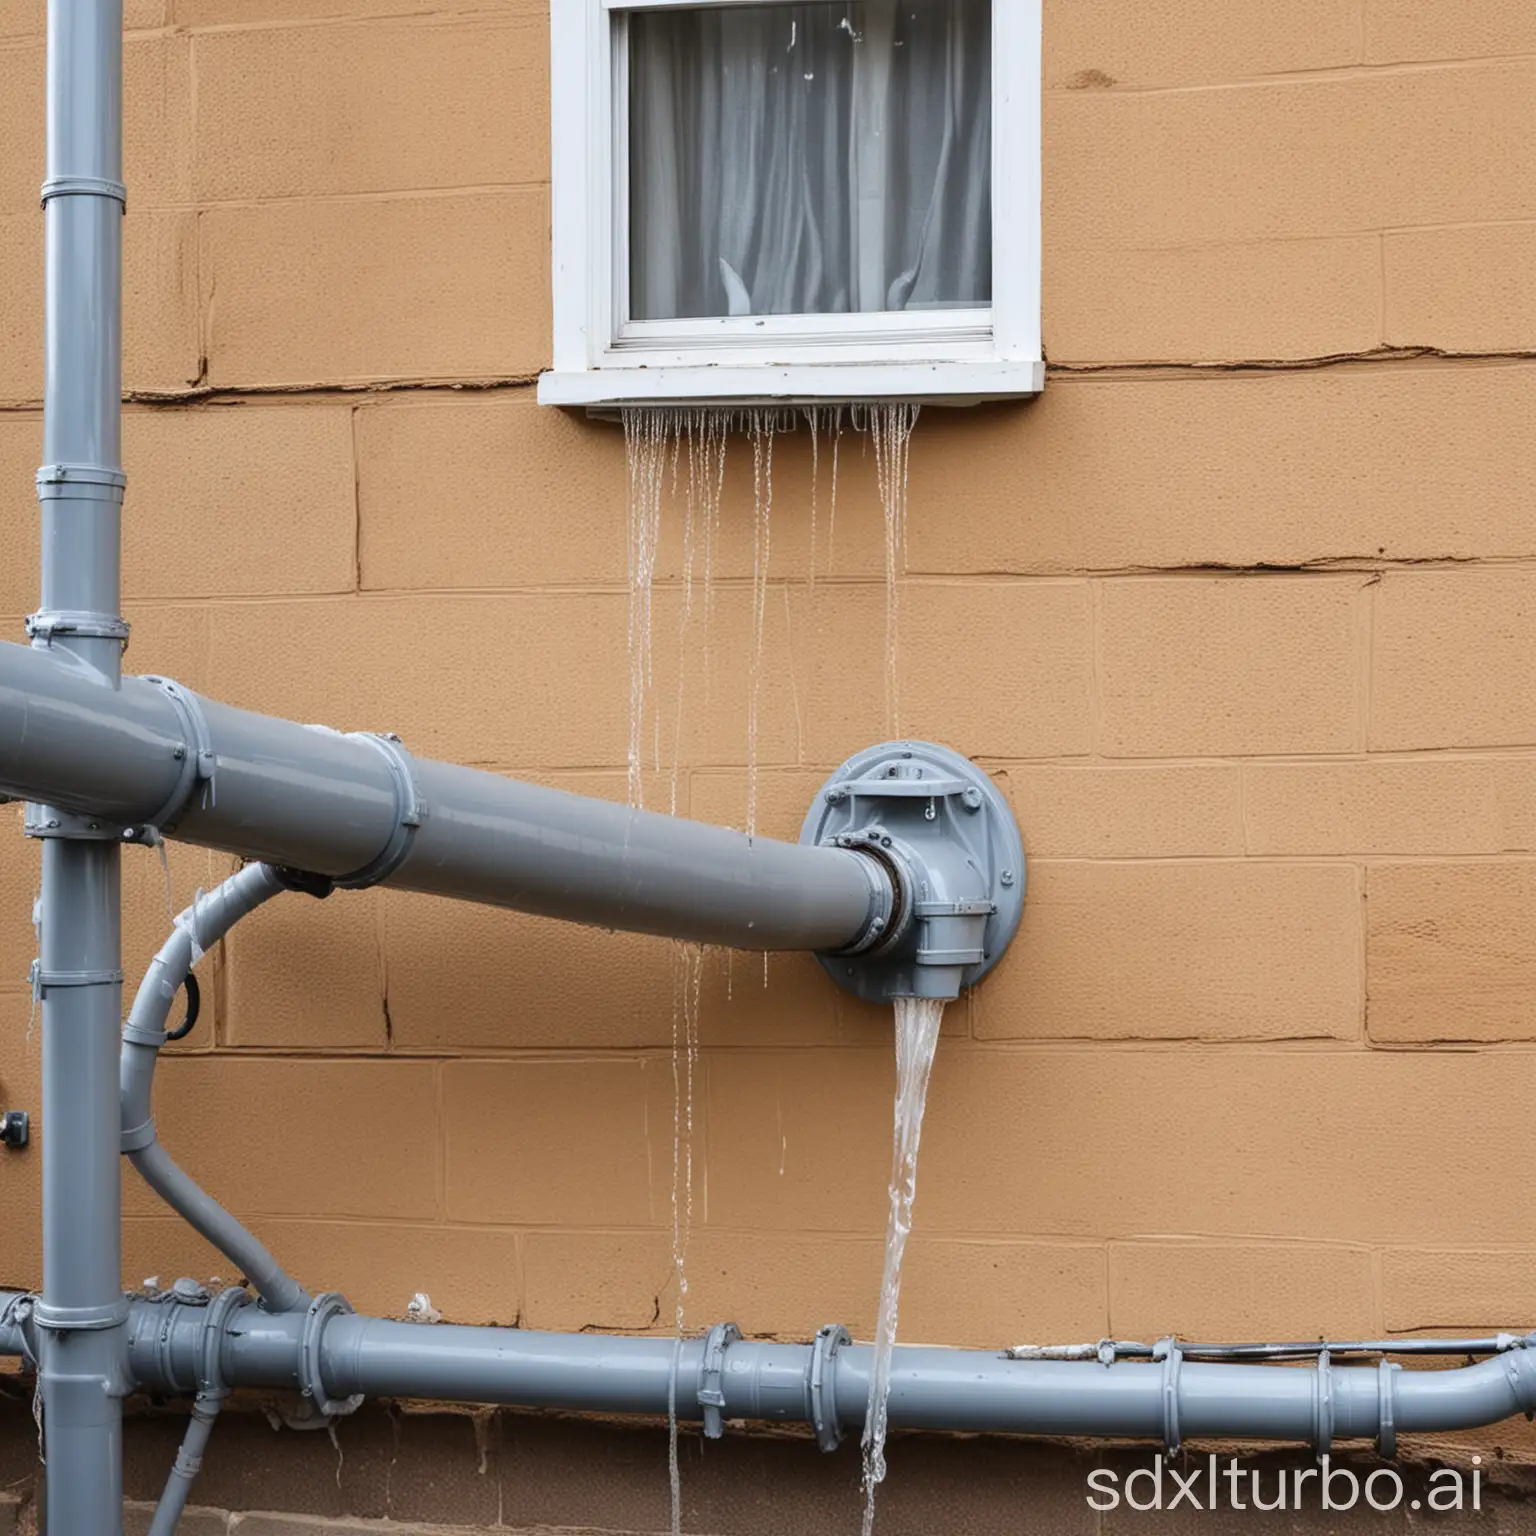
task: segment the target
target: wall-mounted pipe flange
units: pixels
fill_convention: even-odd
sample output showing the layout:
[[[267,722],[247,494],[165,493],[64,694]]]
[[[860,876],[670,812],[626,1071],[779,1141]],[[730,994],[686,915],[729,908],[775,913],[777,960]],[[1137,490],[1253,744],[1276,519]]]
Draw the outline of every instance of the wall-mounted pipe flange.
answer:
[[[801,843],[843,847],[878,861],[887,871],[896,897],[891,918],[878,940],[857,952],[818,956],[835,981],[869,1001],[884,1002],[901,995],[952,999],[995,966],[1020,925],[1025,884],[1024,853],[1016,821],[1002,796],[982,769],[949,748],[918,741],[897,741],[869,748],[846,761],[819,791],[802,828]]]

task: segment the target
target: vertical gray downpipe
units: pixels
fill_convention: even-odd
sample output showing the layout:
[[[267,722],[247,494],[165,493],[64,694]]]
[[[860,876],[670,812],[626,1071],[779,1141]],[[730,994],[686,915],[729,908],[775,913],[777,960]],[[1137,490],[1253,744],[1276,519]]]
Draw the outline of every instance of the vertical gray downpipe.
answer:
[[[118,1536],[122,1529],[121,1397],[126,1375],[125,1304],[121,1289],[118,1135],[118,1028],[121,1004],[120,847],[85,823],[46,806],[29,806],[28,824],[44,838],[39,972],[43,1025],[43,1293],[36,1310],[46,1465],[46,1528],[56,1536]],[[37,477],[42,539],[42,609],[29,623],[34,646],[64,653],[104,688],[118,688],[124,628],[119,612],[120,520],[124,481],[120,463],[122,178],[122,0],[51,0],[48,8],[46,238],[46,375],[43,465]]]

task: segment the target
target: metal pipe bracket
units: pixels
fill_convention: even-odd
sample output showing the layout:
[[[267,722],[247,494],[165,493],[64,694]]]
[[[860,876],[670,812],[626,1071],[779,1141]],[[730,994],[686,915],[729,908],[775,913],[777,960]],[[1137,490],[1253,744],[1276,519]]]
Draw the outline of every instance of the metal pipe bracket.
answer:
[[[813,1343],[809,1375],[809,1397],[810,1417],[820,1451],[829,1453],[838,1449],[843,1437],[835,1400],[835,1357],[838,1350],[852,1342],[847,1329],[838,1323],[819,1328]]]
[[[34,648],[51,649],[55,636],[110,639],[117,640],[126,652],[131,628],[128,621],[117,615],[77,610],[41,610],[25,618],[25,630]]]
[[[724,1428],[723,1411],[725,1403],[723,1380],[725,1353],[729,1345],[742,1337],[739,1327],[733,1323],[727,1322],[713,1325],[705,1340],[697,1400],[702,1410],[704,1435],[709,1439],[723,1438]]]
[[[874,1003],[904,995],[950,999],[985,975],[997,962],[1017,931],[1022,914],[1026,867],[1021,836],[1011,809],[985,772],[950,748],[918,741],[897,741],[872,747],[846,761],[821,788],[802,826],[801,843],[846,848],[882,864],[897,898],[884,930],[855,951],[820,955],[821,964],[839,984]]]

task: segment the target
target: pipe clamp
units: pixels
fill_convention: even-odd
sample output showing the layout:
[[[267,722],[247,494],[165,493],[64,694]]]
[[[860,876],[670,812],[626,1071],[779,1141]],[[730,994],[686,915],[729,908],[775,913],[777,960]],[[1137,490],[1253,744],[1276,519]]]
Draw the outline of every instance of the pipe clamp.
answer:
[[[199,1352],[198,1393],[221,1400],[229,1395],[230,1390],[224,1378],[222,1367],[222,1343],[225,1329],[233,1313],[252,1303],[251,1297],[244,1287],[236,1285],[224,1289],[207,1304],[201,1348]]]
[[[202,705],[197,695],[169,678],[149,675],[143,679],[166,695],[174,706],[187,739],[178,747],[178,759],[182,765],[176,784],[164,805],[143,824],[145,829],[153,828],[157,833],[173,832],[192,805],[195,790],[200,783],[204,786],[204,804],[212,803],[217,762]],[[125,841],[153,841],[141,832],[131,838],[125,833]]]
[[[56,971],[44,970],[39,962],[34,960],[30,975],[32,995],[40,1001],[50,989],[117,985],[121,985],[124,979],[123,970],[78,970]]]
[[[35,478],[37,498],[41,501],[57,499],[80,500],[95,500],[122,504],[127,482],[126,474],[116,466],[82,463],[50,463],[37,469]]]
[[[1320,1458],[1331,1450],[1335,1429],[1335,1412],[1333,1370],[1330,1351],[1323,1349],[1317,1357],[1313,1435],[1314,1448]]]
[[[120,616],[99,612],[64,610],[41,610],[25,618],[25,631],[36,649],[50,648],[55,635],[118,640],[126,651],[130,633],[130,624]]]
[[[843,1437],[835,1401],[835,1356],[837,1351],[851,1342],[847,1329],[841,1325],[825,1325],[817,1331],[812,1349],[809,1383],[810,1416],[820,1451],[829,1453],[837,1449]]]
[[[301,1394],[310,1401],[318,1412],[329,1419],[354,1413],[364,1400],[363,1393],[340,1399],[329,1398],[324,1388],[321,1370],[321,1352],[324,1330],[333,1317],[352,1314],[354,1309],[339,1292],[325,1292],[316,1296],[308,1305],[299,1350],[297,1371]]]
[[[727,1347],[743,1337],[737,1324],[728,1322],[714,1325],[706,1337],[701,1365],[701,1380],[696,1398],[703,1411],[703,1426],[705,1437],[712,1439],[722,1438],[724,1431],[723,1411],[725,1403],[723,1387],[724,1358]]]
[[[416,774],[414,759],[396,734],[352,733],[349,739],[365,742],[380,752],[389,764],[396,785],[397,813],[396,825],[384,850],[366,866],[352,874],[335,880],[335,887],[346,889],[363,889],[383,882],[400,867],[408,854],[416,832],[427,814]]]
[[[126,211],[127,193],[126,185],[120,181],[104,178],[80,176],[58,176],[42,182],[40,200],[43,207],[55,198],[73,196],[95,196],[107,198],[116,202]]]
[[[1162,1402],[1162,1420],[1165,1455],[1170,1458],[1177,1454],[1182,1444],[1180,1417],[1179,1383],[1184,1357],[1175,1337],[1169,1336],[1157,1341],[1153,1349],[1153,1358],[1162,1360],[1161,1398]]]
[[[1395,1456],[1397,1447],[1395,1411],[1394,1374],[1402,1368],[1396,1363],[1383,1359],[1378,1366],[1378,1432],[1377,1443],[1380,1456],[1390,1459]]]
[[[39,1297],[33,1303],[32,1316],[37,1326],[56,1332],[85,1331],[96,1331],[114,1328],[126,1322],[130,1309],[128,1297],[120,1296],[115,1302],[96,1307],[66,1308],[51,1306]]]
[[[67,840],[116,842],[126,840],[125,830],[119,823],[98,817],[81,815],[57,808],[29,802],[26,807],[23,829],[26,837],[39,840],[60,839]]]

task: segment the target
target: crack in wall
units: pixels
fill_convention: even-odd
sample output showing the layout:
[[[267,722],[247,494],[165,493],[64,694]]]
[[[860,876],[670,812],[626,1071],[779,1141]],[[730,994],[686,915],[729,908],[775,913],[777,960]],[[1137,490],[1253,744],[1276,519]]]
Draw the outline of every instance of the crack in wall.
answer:
[[[1421,362],[1460,364],[1530,363],[1536,360],[1536,348],[1461,350],[1429,345],[1383,345],[1368,349],[1295,358],[1259,358],[1220,360],[1046,361],[1047,377],[1125,376],[1154,378],[1162,376],[1219,376],[1313,371],[1354,366],[1385,366]],[[537,385],[542,373],[446,379],[405,378],[378,380],[237,385],[207,383],[208,359],[200,359],[199,379],[184,390],[127,389],[123,403],[156,408],[174,408],[203,404],[238,404],[246,400],[277,397],[326,397],[408,393],[481,394],[527,390]],[[0,401],[0,413],[34,413],[42,408],[41,397]]]
[[[1225,374],[1312,371],[1357,364],[1393,364],[1428,360],[1451,362],[1524,362],[1536,359],[1536,348],[1478,351],[1459,350],[1430,345],[1381,345],[1373,348],[1296,358],[1184,361],[1051,362],[1047,358],[1047,375],[1087,375],[1123,373],[1149,375],[1168,373],[1219,375]]]

